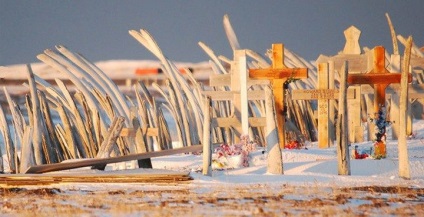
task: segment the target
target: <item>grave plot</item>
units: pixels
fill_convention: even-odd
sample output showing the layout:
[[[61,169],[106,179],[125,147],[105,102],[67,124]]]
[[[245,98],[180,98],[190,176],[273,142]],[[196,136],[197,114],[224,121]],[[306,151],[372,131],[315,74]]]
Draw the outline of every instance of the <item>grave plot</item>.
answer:
[[[339,175],[350,175],[350,167],[346,137],[350,136],[346,133],[352,131],[348,131],[346,113],[346,97],[347,85],[353,85],[357,84],[361,85],[366,84],[372,86],[373,90],[373,114],[376,114],[370,118],[376,124],[375,133],[375,158],[385,157],[385,153],[386,127],[388,122],[386,120],[386,88],[393,83],[401,83],[401,91],[397,94],[402,96],[399,105],[400,109],[398,115],[400,119],[399,124],[402,130],[402,137],[399,141],[399,154],[403,156],[399,158],[399,176],[409,178],[409,169],[406,144],[408,104],[408,85],[412,80],[409,67],[412,43],[412,38],[408,38],[409,43],[405,50],[402,73],[391,73],[386,69],[385,58],[385,49],[381,46],[376,47],[367,54],[367,65],[370,70],[365,73],[348,73],[348,69],[350,65],[348,59],[353,59],[353,62],[359,62],[355,65],[362,67],[364,60],[363,55],[356,56],[338,56],[331,58],[320,58],[335,65],[336,61],[344,60],[345,62],[341,70],[340,87],[340,93],[342,93],[339,99],[338,121],[337,128],[338,131],[336,136],[338,152]],[[354,42],[359,39],[360,32],[352,27],[345,31],[347,42],[344,51],[350,54],[358,51],[359,43]]]
[[[387,124],[386,117],[386,95],[385,91],[387,86],[392,83],[400,83],[401,73],[390,73],[385,67],[385,51],[384,47],[378,46],[373,49],[373,69],[369,73],[357,74],[348,74],[348,83],[352,85],[353,84],[368,84],[373,86],[374,92],[374,116],[371,117],[371,120],[376,124],[377,128],[375,134],[375,141],[383,146],[384,146],[386,138],[386,128]],[[381,147],[382,149],[380,154],[379,149],[375,150],[377,157],[385,157],[385,147]],[[408,82],[412,82],[412,77],[409,75]]]
[[[282,148],[284,148],[286,143],[285,140],[285,113],[287,109],[286,107],[285,96],[288,85],[291,81],[304,78],[308,78],[308,72],[307,68],[288,68],[284,63],[284,49],[283,44],[273,44],[272,49],[272,67],[267,69],[249,69],[249,77],[253,79],[261,79],[270,80],[273,91],[275,103],[275,107],[277,112],[277,121],[279,130],[280,146]]]
[[[334,132],[332,138],[330,133],[335,131],[334,124],[334,109],[332,104],[330,104],[330,100],[335,100],[339,98],[339,89],[329,89],[329,72],[328,63],[321,63],[318,67],[318,84],[317,89],[299,90],[291,90],[290,100],[317,100],[318,102],[317,111],[316,115],[318,120],[318,147],[323,148],[328,148],[332,145],[335,138],[334,137]],[[349,89],[347,97],[349,99],[355,99],[355,97],[359,96],[358,89]],[[332,107],[333,111],[329,112]],[[330,116],[331,112],[333,115]]]
[[[346,45],[342,53],[331,57],[327,57],[322,55],[317,59],[317,63],[329,63],[330,75],[337,74],[338,69],[340,69],[344,61],[349,61],[349,73],[354,74],[360,74],[373,69],[373,60],[375,59],[375,55],[369,52],[366,54],[361,54],[359,47],[359,38],[360,32],[356,27],[352,26],[345,30]],[[349,134],[349,141],[351,143],[364,141],[363,134],[363,122],[367,120],[370,117],[374,116],[375,112],[374,97],[375,93],[374,88],[368,85],[354,85],[356,86],[359,97],[353,100],[348,100],[349,108],[351,108],[351,112],[349,112],[349,131],[354,133]],[[395,83],[391,83],[384,88],[385,98],[390,103],[385,106],[388,113],[387,117],[387,121],[390,121],[392,126],[392,138],[397,140],[397,133],[399,128],[397,119],[399,110],[398,111],[399,93],[399,85]],[[400,57],[398,53],[397,55],[392,55],[390,59],[390,64],[387,64],[390,70],[397,69],[399,73],[400,61]],[[418,97],[421,97],[420,94],[422,88],[420,85],[410,84],[410,99],[414,100]],[[368,140],[372,140],[373,131],[375,127],[375,123],[369,122],[368,125]],[[412,116],[408,112],[408,134],[412,134]],[[330,85],[334,85],[334,84],[338,80],[330,81]],[[330,106],[330,113],[331,113],[334,106]],[[387,60],[387,54],[381,54],[385,56]],[[388,75],[392,77],[397,75]],[[365,80],[369,78],[364,78]],[[334,117],[334,115],[329,116]]]
[[[246,135],[250,135],[252,139],[257,136],[252,133],[252,128],[265,128],[264,136],[269,157],[268,162],[268,172],[275,174],[282,174],[283,172],[281,153],[275,120],[275,114],[272,96],[272,91],[268,88],[257,90],[252,90],[251,85],[266,84],[270,82],[253,80],[248,77],[246,54],[246,50],[236,50],[234,56],[235,60],[231,64],[231,68],[229,76],[225,75],[216,75],[211,77],[210,85],[227,86],[230,90],[221,91],[219,90],[202,92],[206,95],[206,100],[203,113],[205,118],[204,128],[203,130],[204,134],[203,141],[205,142],[203,148],[203,174],[207,175],[211,175],[211,161],[213,143],[211,136],[215,129],[219,130],[222,128],[227,129],[227,132],[233,132],[232,135],[226,133],[227,141],[239,141],[241,136]],[[251,116],[255,113],[253,106],[249,106],[249,101],[256,101],[255,105],[260,106],[264,101],[265,105],[265,109],[262,113],[264,117],[255,117]],[[233,110],[228,114],[219,112],[219,106],[226,102]],[[264,110],[260,107],[255,108],[259,110]],[[223,113],[224,117],[218,115]]]
[[[339,84],[341,69],[347,60],[349,64],[349,73],[355,74],[363,72],[367,62],[367,56],[361,53],[359,43],[360,30],[353,26],[351,26],[344,31],[344,35],[346,40],[345,46],[342,52],[334,56],[329,57],[322,55],[315,61],[318,65],[322,63],[328,64],[328,70],[329,88],[334,89],[338,81]],[[350,134],[348,138],[350,143],[359,142],[364,141],[363,135],[362,120],[367,116],[363,101],[363,92],[361,87],[357,86],[348,87],[350,93],[348,102],[348,126]],[[335,126],[335,122],[334,118],[336,117],[335,110],[338,102],[330,101],[329,108],[331,126]],[[333,129],[330,133],[332,140],[335,140]],[[352,90],[355,97],[352,96]]]

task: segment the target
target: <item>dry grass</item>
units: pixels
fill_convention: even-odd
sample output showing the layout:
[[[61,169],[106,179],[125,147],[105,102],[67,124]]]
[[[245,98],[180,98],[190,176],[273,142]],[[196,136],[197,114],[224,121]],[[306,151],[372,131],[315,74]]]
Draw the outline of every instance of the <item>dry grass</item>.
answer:
[[[206,187],[190,185],[158,186],[127,186],[123,184],[120,188],[95,190],[83,190],[79,187],[69,188],[62,187],[15,188],[6,188],[0,189],[0,213],[24,216],[51,216],[55,215],[66,216],[78,216],[82,215],[95,216],[106,214],[110,215],[165,216],[244,216],[248,215],[267,216],[347,216],[392,215],[412,215],[424,212],[424,189],[418,189],[403,187],[389,187],[373,186],[349,188],[340,188],[298,187],[294,186],[257,184],[258,185],[245,185],[234,187],[227,185],[212,187]]]

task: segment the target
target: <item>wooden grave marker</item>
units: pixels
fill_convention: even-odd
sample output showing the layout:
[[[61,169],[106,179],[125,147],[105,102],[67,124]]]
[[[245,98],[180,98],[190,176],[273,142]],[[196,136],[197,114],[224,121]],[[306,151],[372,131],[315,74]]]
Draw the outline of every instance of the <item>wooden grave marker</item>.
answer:
[[[388,85],[394,83],[400,83],[401,75],[400,73],[390,73],[385,67],[385,48],[382,46],[377,46],[370,52],[373,52],[373,66],[372,70],[368,73],[358,74],[349,74],[347,80],[348,84],[368,84],[372,86],[374,90],[374,114],[378,114],[384,105],[385,107],[386,94],[385,90]],[[384,132],[376,134],[377,138],[376,137],[377,142],[385,141],[385,137],[383,137],[385,133],[385,125],[383,131]],[[410,75],[408,78],[408,82],[411,82],[412,78]]]
[[[343,50],[343,54],[359,54],[361,53],[360,49],[359,40],[361,32],[359,29],[354,26],[351,26],[345,30],[344,33],[346,41],[345,46]]]
[[[206,96],[205,104],[203,110],[205,116],[203,141],[205,145],[203,148],[204,152],[203,159],[203,175],[212,176],[211,165],[211,156],[213,151],[211,141],[211,129],[217,127],[231,128],[236,130],[236,136],[247,135],[250,127],[266,127],[266,133],[267,150],[269,157],[267,171],[272,174],[283,174],[282,160],[281,151],[279,145],[272,100],[272,94],[268,87],[263,90],[248,90],[251,85],[260,84],[269,84],[269,82],[251,80],[247,75],[247,71],[246,50],[235,50],[234,55],[235,60],[233,62],[230,76],[226,75],[220,75],[211,77],[211,83],[215,86],[230,86],[232,91],[205,91],[201,92]],[[212,101],[233,101],[234,113],[229,117],[213,117],[211,109]],[[248,104],[248,100],[265,100],[266,117],[249,117]]]
[[[330,137],[330,133],[332,129],[330,122],[330,100],[334,100],[338,99],[339,95],[339,89],[330,89],[329,80],[329,63],[320,63],[318,66],[318,82],[317,89],[301,90],[291,90],[291,100],[317,100],[318,102],[317,110],[318,120],[318,148],[328,148],[331,146],[332,142]],[[347,96],[349,99],[353,99],[357,98],[358,93],[357,89],[349,89]]]
[[[361,51],[360,47],[359,40],[361,33],[359,29],[354,26],[351,26],[344,31],[344,35],[346,40],[345,46],[341,54],[331,57],[331,60],[326,60],[330,65],[330,76],[335,74],[334,68],[341,69],[346,61],[350,62],[349,63],[349,73],[353,73],[356,74],[361,72],[364,65],[366,65],[367,61],[366,55],[361,55]],[[348,106],[347,107],[349,111],[348,114],[348,126],[350,134],[348,140],[352,143],[359,142],[363,142],[363,130],[361,126],[361,99],[362,91],[360,87],[351,87],[348,90],[355,88],[355,93],[356,97],[347,101]],[[334,113],[332,113],[332,117],[334,117]],[[331,109],[335,108],[332,105]],[[330,84],[335,84],[331,82]]]
[[[284,48],[283,44],[272,44],[272,67],[265,69],[249,69],[249,78],[255,79],[270,80],[272,85],[275,103],[275,108],[277,117],[278,133],[280,145],[280,149],[285,147],[285,107],[284,109],[285,101],[285,96],[286,82],[292,79],[308,78],[308,68],[289,68],[284,65]]]
[[[221,91],[202,91],[203,94],[210,97],[212,101],[231,101],[234,108],[232,113],[227,117],[222,117],[212,118],[212,125],[218,127],[226,127],[234,129],[237,137],[248,134],[249,130],[249,126],[260,126],[265,123],[262,119],[249,118],[248,105],[248,100],[264,100],[264,90],[255,90],[247,91],[251,85],[268,85],[270,81],[256,81],[248,78],[247,73],[246,50],[236,50],[234,53],[234,60],[231,64],[231,72],[228,74],[220,74],[210,75],[210,87],[227,86],[231,90]]]

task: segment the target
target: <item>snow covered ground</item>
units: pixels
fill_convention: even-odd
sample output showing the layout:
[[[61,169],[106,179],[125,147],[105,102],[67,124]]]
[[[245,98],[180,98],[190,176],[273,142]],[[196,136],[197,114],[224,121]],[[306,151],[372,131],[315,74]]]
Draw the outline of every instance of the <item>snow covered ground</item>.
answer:
[[[424,211],[424,120],[415,120],[414,125],[415,137],[408,139],[408,151],[410,162],[411,180],[406,180],[398,177],[397,141],[388,141],[387,150],[387,158],[379,160],[370,159],[350,160],[351,176],[337,176],[337,166],[336,151],[334,147],[327,149],[318,149],[316,143],[307,143],[307,149],[297,150],[283,150],[284,175],[271,175],[266,173],[266,155],[260,148],[250,154],[249,167],[213,171],[212,177],[203,176],[200,171],[202,160],[202,155],[187,155],[183,154],[156,158],[152,159],[154,168],[176,171],[187,171],[194,180],[186,182],[154,183],[69,183],[46,185],[19,186],[15,188],[0,188],[0,216],[34,215],[45,216],[53,214],[61,216],[177,216],[337,216],[420,216]],[[146,169],[129,169],[122,173],[143,173]],[[357,144],[360,148],[371,147],[373,142]],[[111,170],[114,166],[123,167],[120,165],[109,165],[107,169]],[[71,173],[83,172],[83,168]]]
[[[318,149],[316,142],[312,142],[307,143],[305,149],[286,149],[282,150],[284,175],[275,175],[267,174],[267,154],[264,147],[257,147],[257,150],[249,154],[249,166],[230,169],[217,169],[213,171],[212,177],[203,176],[201,172],[202,164],[202,155],[188,155],[184,154],[153,158],[152,161],[154,169],[165,169],[169,170],[189,172],[194,179],[193,183],[214,184],[243,184],[272,183],[296,185],[301,186],[310,185],[326,187],[367,186],[371,185],[386,186],[399,186],[424,188],[424,120],[415,120],[413,125],[414,129],[414,136],[407,141],[408,145],[408,152],[410,163],[411,180],[406,180],[398,177],[398,153],[397,140],[387,140],[387,158],[378,160],[372,159],[350,159],[351,173],[349,176],[337,174],[337,167],[336,148],[332,147],[325,149]],[[372,145],[372,141],[367,142],[352,144],[350,150],[352,153],[354,145],[358,145],[359,149],[369,149]],[[112,170],[125,168],[125,166],[115,164],[107,166],[107,170]],[[126,168],[133,168],[134,162],[126,162]],[[137,169],[128,169],[127,173],[138,173]],[[8,163],[6,162],[7,156],[3,156],[6,172]]]
[[[351,159],[350,163],[351,169],[351,176],[341,176],[337,175],[337,167],[336,150],[334,146],[328,149],[318,149],[316,143],[312,143],[308,144],[307,149],[295,150],[283,150],[284,175],[271,175],[266,173],[267,159],[266,153],[262,154],[262,150],[258,150],[250,154],[250,166],[235,169],[219,170],[214,170],[212,177],[206,177],[194,171],[200,170],[202,160],[200,155],[180,155],[157,158],[153,159],[153,167],[166,169],[190,171],[195,182],[204,183],[230,183],[234,184],[241,183],[245,184],[264,183],[284,183],[292,185],[311,185],[327,187],[332,186],[338,186],[342,187],[351,186],[366,186],[370,185],[389,186],[404,186],[424,188],[424,129],[416,129],[424,125],[424,120],[415,121],[414,126],[417,132],[414,138],[408,139],[408,151],[410,163],[411,180],[406,180],[398,177],[398,165],[397,140],[388,141],[387,146],[387,158],[379,160],[369,159]],[[359,148],[365,148],[372,147],[372,142],[359,143]]]

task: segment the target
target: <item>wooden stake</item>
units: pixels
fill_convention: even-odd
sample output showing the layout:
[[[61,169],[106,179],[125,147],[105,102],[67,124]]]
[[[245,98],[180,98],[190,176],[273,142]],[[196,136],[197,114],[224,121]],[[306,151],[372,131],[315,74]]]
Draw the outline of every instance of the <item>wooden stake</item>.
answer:
[[[407,41],[407,45],[405,49],[403,65],[402,70],[402,75],[400,85],[401,85],[401,89],[399,109],[400,110],[399,129],[398,147],[399,155],[399,177],[407,179],[410,179],[410,172],[408,154],[406,137],[407,137],[406,131],[407,129],[407,116],[408,92],[408,77],[410,69],[410,61],[412,42],[412,37],[410,36]]]
[[[267,172],[273,174],[279,175],[283,174],[283,167],[282,156],[278,134],[278,128],[276,128],[276,116],[275,109],[274,105],[275,105],[271,88],[267,85],[265,88],[266,101],[265,99],[266,107],[266,136],[265,136],[267,144],[268,161]]]
[[[21,162],[20,167],[19,169],[20,173],[24,173],[30,167],[35,165],[35,161],[34,152],[32,148],[32,141],[33,131],[31,127],[29,126],[25,126],[24,131],[23,138],[21,146]]]
[[[338,175],[350,175],[350,158],[348,146],[348,136],[347,117],[346,113],[347,101],[346,93],[347,95],[347,84],[348,66],[348,62],[346,61],[344,66],[341,71],[340,85],[339,102],[339,111],[337,123],[337,135],[336,133],[337,141],[337,148],[338,170]]]
[[[61,161],[62,161],[62,155],[61,151],[57,145],[58,144],[57,139],[55,136],[53,122],[51,118],[50,109],[48,105],[46,97],[44,93],[45,92],[39,91],[38,94],[39,96],[41,115],[43,118],[41,123],[43,134],[43,147],[45,155],[48,160],[48,163],[57,163]]]
[[[12,138],[11,140],[11,136],[8,122],[7,121],[6,116],[3,110],[3,108],[0,104],[0,128],[5,146],[6,154],[9,163],[9,167],[12,173],[16,173],[17,169],[17,165],[15,163],[15,148]],[[0,151],[0,156],[2,156],[1,149]],[[0,160],[4,160],[1,157]]]
[[[390,30],[392,40],[393,48],[393,52],[396,56],[397,55],[399,54],[398,45],[396,37],[396,33],[393,25],[391,21],[390,17],[388,13],[385,13],[385,15],[387,19]]]
[[[211,130],[211,121],[210,110],[212,105],[211,103],[211,99],[208,95],[205,99],[205,101],[203,111],[204,116],[203,133],[203,175],[210,176],[212,176],[212,157],[213,149],[212,151]]]
[[[46,164],[46,160],[45,157],[43,153],[42,143],[41,124],[41,118],[40,109],[39,111],[40,106],[39,101],[37,95],[37,90],[35,84],[34,77],[31,66],[28,63],[27,68],[28,76],[28,80],[30,88],[31,97],[32,111],[33,122],[32,123],[33,131],[33,135],[32,137],[33,141],[32,143],[34,151],[35,161],[36,165]]]

